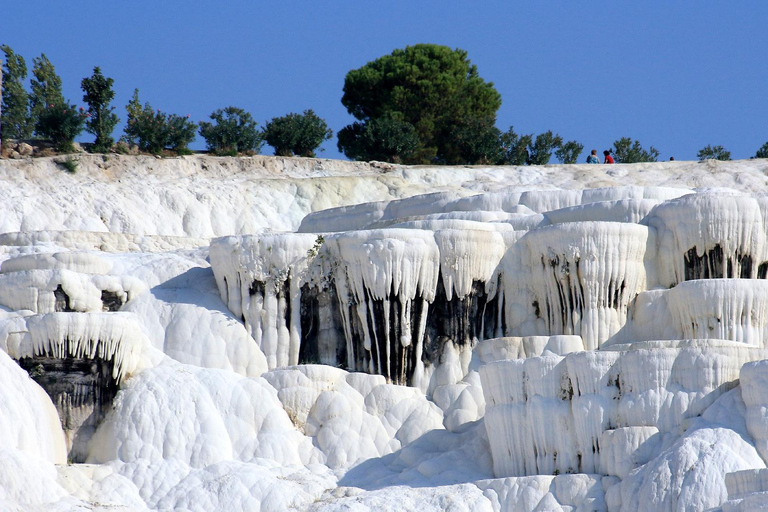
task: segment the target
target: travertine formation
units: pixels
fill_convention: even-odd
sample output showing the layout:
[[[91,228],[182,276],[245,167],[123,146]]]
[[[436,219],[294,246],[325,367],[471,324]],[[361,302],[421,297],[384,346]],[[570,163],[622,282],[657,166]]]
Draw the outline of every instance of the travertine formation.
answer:
[[[644,181],[639,185],[581,189],[574,182],[617,184],[600,166],[483,169],[383,167],[253,158],[255,180],[241,162],[207,157],[163,161],[136,159],[143,166],[165,165],[164,171],[120,169],[120,178],[97,173],[86,156],[82,167],[94,175],[53,176],[23,160],[0,170],[15,187],[0,182],[5,194],[0,242],[0,508],[12,510],[377,510],[381,509],[522,511],[757,510],[768,506],[768,356],[768,200],[747,190],[693,190],[671,177],[688,173],[707,184],[729,164],[741,182],[765,184],[764,162],[614,166],[612,172]],[[48,188],[25,180],[25,172],[56,183]],[[60,199],[67,189],[74,204]]]

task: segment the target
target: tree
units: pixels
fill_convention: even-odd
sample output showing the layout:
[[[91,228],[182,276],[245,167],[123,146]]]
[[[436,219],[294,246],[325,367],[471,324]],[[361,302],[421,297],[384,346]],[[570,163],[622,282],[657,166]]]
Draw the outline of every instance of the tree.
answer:
[[[343,128],[338,134],[338,149],[344,153],[348,158],[355,160],[373,160],[400,163],[412,156],[419,147],[419,140],[414,127],[409,123],[397,119],[388,114],[364,123],[356,122]]]
[[[282,156],[293,156],[314,157],[316,149],[326,140],[330,139],[334,134],[323,119],[319,117],[311,110],[306,110],[301,114],[291,113],[282,117],[274,118],[267,123],[263,131],[264,140],[275,149],[275,155]]]
[[[454,127],[469,119],[494,119],[501,104],[501,97],[492,84],[479,77],[477,67],[471,64],[465,51],[432,44],[419,44],[394,51],[348,73],[345,78],[342,103],[355,118],[364,123],[389,115],[393,118],[413,126],[419,139],[419,149],[405,160],[411,163],[427,163],[433,158],[450,163],[460,151],[454,137]],[[345,146],[350,147],[349,137],[363,132],[350,129],[345,134]]]
[[[88,114],[82,109],[63,100],[59,103],[51,104],[45,107],[38,115],[36,126],[36,133],[42,137],[48,139],[53,143],[56,150],[60,152],[73,152],[74,148],[73,144],[74,140],[83,130]]]
[[[127,124],[124,130],[123,140],[129,143],[137,145],[140,150],[155,153],[160,153],[165,146],[166,138],[167,140],[165,117],[158,109],[157,113],[148,102],[142,105],[139,99],[139,90],[135,89],[132,98],[126,106],[127,118]]]
[[[528,161],[528,147],[531,143],[533,138],[533,134],[525,135],[518,135],[510,125],[509,130],[501,135],[500,140],[501,140],[503,156],[501,163],[511,165],[525,165]]]
[[[166,121],[166,134],[165,147],[169,148],[179,154],[191,154],[188,145],[195,139],[197,130],[197,125],[190,120],[190,115],[185,116],[181,116],[174,114],[169,114],[165,117]]]
[[[552,154],[552,150],[562,146],[562,138],[558,135],[548,131],[547,132],[537,135],[534,141],[528,143],[528,165],[544,165],[548,164]]]
[[[209,116],[215,123],[204,121],[199,122],[199,133],[205,140],[209,150],[217,154],[234,156],[240,153],[250,151],[258,152],[263,143],[262,135],[250,113],[236,107],[230,106],[223,109],[218,109]]]
[[[559,148],[554,153],[559,162],[566,164],[573,164],[577,162],[579,157],[585,147],[576,141],[567,141]]]
[[[31,81],[30,107],[31,117],[35,125],[35,132],[39,135],[43,135],[38,128],[38,120],[44,110],[53,106],[65,106],[65,101],[62,92],[62,83],[60,78],[56,73],[54,67],[47,58],[44,53],[40,57],[33,59],[33,67],[32,71],[33,77]]]
[[[503,152],[500,130],[494,126],[494,121],[490,118],[481,119],[471,118],[455,128],[452,135],[459,153],[453,158],[469,165],[482,164],[495,164],[503,160]]]
[[[86,130],[96,136],[93,146],[93,152],[107,152],[114,145],[114,140],[111,135],[119,120],[118,116],[114,112],[114,107],[109,106],[115,94],[112,88],[114,79],[104,77],[99,67],[94,67],[92,76],[81,81],[81,87],[84,92],[83,100],[88,106],[89,118],[86,123]]]
[[[754,158],[768,158],[768,142],[766,142],[757,152]]]
[[[27,76],[27,67],[23,57],[15,54],[9,46],[3,44],[0,48],[6,56],[2,71],[2,101],[0,122],[2,126],[0,132],[3,138],[22,139],[31,138],[34,127],[29,110],[29,96],[24,87],[23,83]]]
[[[189,153],[188,144],[195,140],[196,126],[188,117],[183,117],[173,114],[169,115],[162,112],[158,109],[154,110],[148,102],[142,106],[138,95],[140,91],[136,88],[132,98],[126,107],[128,118],[122,139],[126,142],[133,144],[137,144],[140,150],[157,154],[167,147],[179,153]]]
[[[731,153],[722,146],[714,146],[708,145],[697,152],[697,156],[701,162],[702,161],[712,159],[716,160],[725,161],[731,160]]]
[[[653,147],[646,151],[637,140],[634,141],[630,138],[624,137],[614,142],[614,148],[612,152],[617,163],[656,162],[660,152]]]

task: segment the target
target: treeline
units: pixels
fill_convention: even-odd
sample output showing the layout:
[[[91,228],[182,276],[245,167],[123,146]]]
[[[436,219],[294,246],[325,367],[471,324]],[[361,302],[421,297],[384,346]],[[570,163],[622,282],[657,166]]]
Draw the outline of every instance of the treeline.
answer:
[[[491,82],[484,81],[463,50],[428,44],[419,44],[394,51],[346,74],[341,102],[357,121],[339,130],[337,146],[344,155],[354,160],[415,164],[442,164],[545,165],[553,158],[568,164],[581,161],[584,145],[575,140],[564,141],[560,135],[551,131],[538,134],[517,134],[512,126],[503,131],[496,126],[496,114],[501,105],[501,97]],[[219,155],[256,154],[266,142],[281,156],[313,156],[323,142],[333,137],[333,131],[311,110],[274,118],[260,128],[248,112],[232,106],[213,111],[209,121],[193,122],[190,117],[166,113],[140,101],[138,88],[126,107],[126,125],[117,145],[111,136],[120,121],[111,103],[114,98],[113,79],[105,77],[98,66],[81,84],[87,109],[78,108],[63,98],[60,79],[44,54],[34,59],[29,90],[24,86],[28,71],[24,59],[5,44],[0,47],[4,53],[2,110],[0,124],[3,138],[28,139],[33,136],[50,140],[60,152],[71,151],[73,142],[84,130],[95,135],[92,152],[125,151],[130,145],[150,154],[168,151],[185,154],[198,133],[204,138],[209,151]],[[616,140],[608,151],[617,163],[656,162],[660,152],[653,147],[645,149],[639,141],[624,137]],[[730,153],[721,146],[707,146],[698,152],[699,159],[730,160]],[[755,153],[755,158],[768,158],[768,141]]]
[[[0,49],[4,54],[2,104],[0,115],[0,129],[3,139],[30,139],[34,137],[51,141],[58,152],[67,153],[74,151],[73,142],[84,130],[94,135],[95,140],[88,150],[98,153],[111,151],[128,152],[133,145],[141,151],[157,154],[168,151],[178,154],[190,154],[189,146],[198,133],[205,139],[208,150],[218,155],[257,154],[265,142],[273,147],[276,155],[312,157],[319,146],[334,135],[325,121],[310,110],[275,118],[259,128],[249,112],[232,106],[216,110],[210,116],[210,121],[195,123],[187,116],[166,113],[139,99],[139,89],[135,90],[132,98],[126,106],[126,125],[118,143],[111,136],[120,120],[111,104],[114,98],[113,79],[104,76],[99,67],[95,67],[92,76],[82,79],[83,101],[88,108],[77,107],[63,97],[61,79],[56,73],[54,67],[44,54],[34,59],[29,90],[25,87],[27,67],[23,57],[14,53],[10,47],[3,45]]]

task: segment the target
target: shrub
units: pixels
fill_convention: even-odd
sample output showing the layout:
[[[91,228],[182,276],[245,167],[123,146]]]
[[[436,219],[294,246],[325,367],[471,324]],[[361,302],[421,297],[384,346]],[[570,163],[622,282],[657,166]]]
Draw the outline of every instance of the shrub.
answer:
[[[579,157],[585,147],[576,141],[568,141],[555,151],[555,156],[561,163],[568,164],[573,164],[577,162]]]
[[[263,143],[262,135],[250,113],[236,107],[230,106],[223,109],[218,109],[209,116],[215,123],[204,121],[199,122],[199,133],[205,139],[208,149],[216,154],[233,156],[239,153],[251,151],[258,153]]]
[[[164,148],[169,148],[181,154],[189,154],[188,144],[194,140],[196,132],[196,125],[187,117],[178,116],[174,114],[168,115],[158,109],[154,110],[150,104],[146,102],[142,107],[138,95],[138,89],[136,89],[132,98],[126,108],[128,118],[123,138],[125,142],[138,145],[140,150],[156,154],[160,153]]]
[[[65,160],[57,162],[61,167],[69,173],[73,174],[77,172],[79,161],[69,157]]]
[[[754,158],[768,158],[768,142],[766,142],[757,152]]]
[[[419,149],[419,140],[414,127],[409,123],[396,119],[390,115],[386,115],[363,123],[356,122],[343,128],[338,135],[338,149],[351,159],[363,161],[374,160],[398,163],[408,160]]]
[[[708,145],[697,152],[697,156],[699,159],[699,161],[703,161],[712,159],[716,160],[725,161],[731,160],[731,156],[730,152],[726,150],[723,146],[714,146]]]
[[[282,156],[291,156],[314,157],[316,149],[325,141],[332,137],[333,133],[324,120],[320,118],[310,109],[301,114],[292,113],[282,117],[272,119],[265,127],[263,131],[264,140],[275,149],[275,155]]]
[[[637,140],[633,141],[631,138],[624,137],[614,142],[614,148],[612,152],[617,163],[657,162],[659,151],[652,147],[646,151]]]
[[[36,132],[42,136],[52,141],[56,150],[62,152],[74,152],[73,140],[83,131],[85,122],[88,116],[82,108],[77,109],[76,107],[66,102],[56,104],[52,104],[40,111],[37,122]]]
[[[552,150],[562,146],[562,138],[558,135],[548,131],[547,132],[537,135],[534,141],[528,143],[528,165],[544,165],[548,164],[552,154]]]
[[[169,148],[180,154],[191,154],[188,145],[195,139],[197,128],[196,124],[190,120],[190,116],[179,116],[175,114],[170,114],[165,117],[167,125],[165,147]]]
[[[103,76],[99,67],[94,67],[92,76],[81,81],[81,88],[84,92],[83,101],[87,104],[90,117],[86,123],[86,130],[96,136],[92,149],[93,152],[108,152],[115,142],[111,135],[119,120],[110,104],[115,94],[112,88],[114,80]]]
[[[511,165],[525,165],[528,161],[528,147],[531,143],[533,135],[518,135],[511,126],[508,131],[502,134],[500,138],[502,146],[503,158],[501,163]]]

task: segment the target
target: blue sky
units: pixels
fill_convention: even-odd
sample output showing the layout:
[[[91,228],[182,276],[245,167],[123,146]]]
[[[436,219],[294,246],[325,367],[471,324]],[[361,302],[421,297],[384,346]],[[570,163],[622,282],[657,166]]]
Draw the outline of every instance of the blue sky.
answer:
[[[494,83],[503,100],[496,125],[504,131],[512,124],[518,133],[558,132],[567,140],[577,140],[588,148],[607,149],[618,137],[630,137],[659,150],[662,158],[695,159],[697,151],[708,144],[725,146],[735,158],[749,158],[768,140],[768,1],[599,1],[533,0],[525,2],[497,1],[304,1],[262,2],[238,0],[224,2],[161,0],[83,0],[76,2],[26,0],[17,15],[0,17],[0,44],[7,44],[26,59],[30,68],[33,57],[45,52],[62,78],[66,99],[82,105],[80,82],[98,64],[105,75],[115,79],[116,111],[124,123],[125,105],[136,87],[141,99],[164,111],[203,120],[215,109],[233,105],[246,109],[261,125],[270,118],[311,108],[336,132],[354,120],[340,103],[345,73],[396,49],[419,43],[435,43],[465,50],[483,78]],[[340,159],[334,136],[320,156]],[[205,148],[201,139],[192,147]]]

